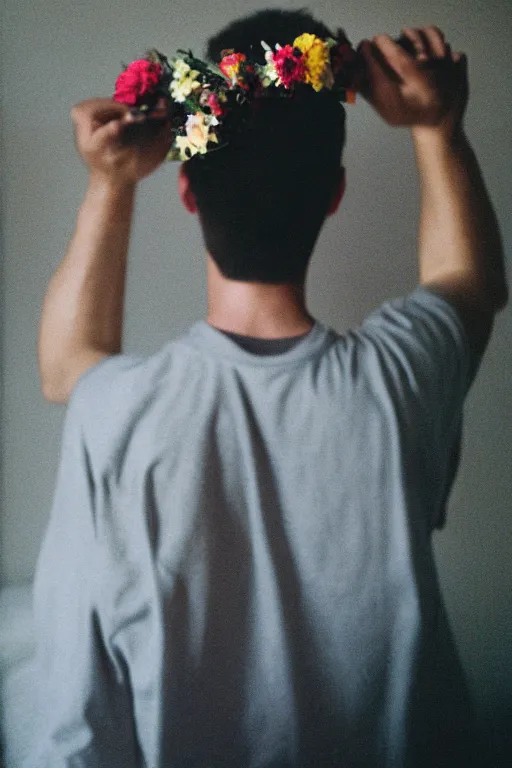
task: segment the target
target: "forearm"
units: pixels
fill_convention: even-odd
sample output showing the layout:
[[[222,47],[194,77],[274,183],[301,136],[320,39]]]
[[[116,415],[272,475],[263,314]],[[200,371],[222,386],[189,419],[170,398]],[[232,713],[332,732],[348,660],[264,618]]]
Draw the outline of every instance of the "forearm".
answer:
[[[508,299],[502,245],[496,217],[487,193],[475,155],[462,130],[450,138],[431,129],[413,128],[412,132],[421,185],[421,208],[419,232],[419,262],[420,280],[422,284],[439,285],[456,290],[477,307],[492,310],[502,308]]]
[[[111,182],[91,175],[90,183],[79,213],[75,231],[65,257],[50,282],[44,301],[40,325],[38,348],[42,389],[48,398],[64,402],[80,371],[80,359],[87,353],[100,359],[106,355],[119,353],[121,349],[126,266],[130,232],[135,196],[135,184]]]

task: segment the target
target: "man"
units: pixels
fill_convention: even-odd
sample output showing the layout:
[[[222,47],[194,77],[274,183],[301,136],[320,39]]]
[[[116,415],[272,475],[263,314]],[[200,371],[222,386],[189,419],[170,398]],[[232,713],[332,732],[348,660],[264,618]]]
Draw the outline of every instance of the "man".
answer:
[[[132,117],[127,107],[108,100],[91,100],[73,109],[78,149],[90,169],[90,183],[67,255],[50,284],[43,309],[39,345],[42,390],[50,401],[69,404],[52,516],[39,560],[35,594],[44,703],[30,766],[276,766],[428,766],[478,764],[471,709],[436,580],[430,535],[441,524],[459,447],[463,404],[490,336],[494,314],[508,301],[501,245],[495,217],[462,124],[468,89],[464,55],[452,53],[439,29],[403,30],[415,53],[409,54],[384,34],[362,44],[367,74],[363,94],[388,124],[411,128],[422,189],[419,241],[419,287],[409,296],[383,305],[359,328],[342,337],[315,320],[307,310],[303,291],[308,261],[325,217],[336,210],[344,190],[342,114],[327,98],[259,110],[250,139],[182,165],[178,187],[185,209],[199,214],[207,251],[208,317],[146,361],[120,353],[126,257],[136,184],[162,163],[172,138],[167,123],[139,144],[123,140]],[[250,50],[263,39],[272,46],[308,32],[327,38],[328,31],[304,13],[267,12],[231,25],[210,42],[209,55],[218,60],[221,49]]]

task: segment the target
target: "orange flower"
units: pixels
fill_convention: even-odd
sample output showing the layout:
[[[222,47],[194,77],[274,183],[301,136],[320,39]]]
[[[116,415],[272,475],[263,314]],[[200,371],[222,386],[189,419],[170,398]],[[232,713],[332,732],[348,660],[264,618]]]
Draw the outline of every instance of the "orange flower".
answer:
[[[223,57],[219,65],[219,67],[222,72],[231,83],[233,85],[237,85],[242,64],[246,59],[245,54],[233,52]]]

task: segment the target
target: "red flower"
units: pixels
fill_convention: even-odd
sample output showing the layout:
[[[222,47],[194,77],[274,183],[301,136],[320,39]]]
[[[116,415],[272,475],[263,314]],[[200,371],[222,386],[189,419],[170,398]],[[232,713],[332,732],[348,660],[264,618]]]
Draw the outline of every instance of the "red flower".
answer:
[[[223,57],[219,65],[219,67],[222,72],[230,82],[236,81],[240,72],[242,63],[246,61],[246,57],[245,54],[239,53],[232,53]]]
[[[295,82],[302,82],[305,78],[305,69],[302,52],[290,45],[286,45],[274,53],[272,57],[277,73],[284,86],[288,88]]]
[[[160,64],[143,59],[132,62],[118,77],[115,86],[115,92],[113,97],[115,101],[133,106],[141,103],[145,96],[155,92],[162,74],[162,68]]]
[[[212,113],[216,118],[222,115],[224,111],[220,103],[218,96],[214,93],[209,93],[207,100],[207,104],[210,108]]]

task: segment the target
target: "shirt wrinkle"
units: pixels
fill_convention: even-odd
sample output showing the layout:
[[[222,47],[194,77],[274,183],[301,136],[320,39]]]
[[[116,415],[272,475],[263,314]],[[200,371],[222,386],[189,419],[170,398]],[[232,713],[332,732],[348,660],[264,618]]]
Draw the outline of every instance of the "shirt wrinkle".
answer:
[[[473,714],[437,581],[429,534],[441,522],[460,459],[461,423],[470,367],[469,346],[455,309],[443,298],[421,287],[408,296],[387,302],[370,314],[361,326],[342,335],[316,320],[310,332],[294,339],[244,341],[201,320],[149,359],[119,354],[96,365],[79,380],[68,406],[62,455],[51,517],[36,572],[36,601],[41,652],[53,661],[40,671],[41,712],[33,755],[23,768],[140,768],[245,767],[249,768],[419,768],[436,765],[473,764]],[[73,746],[69,726],[93,722],[86,752]],[[86,545],[93,525],[99,556],[92,560]],[[99,595],[96,606],[87,587],[92,567]],[[47,671],[59,668],[58,680]]]

